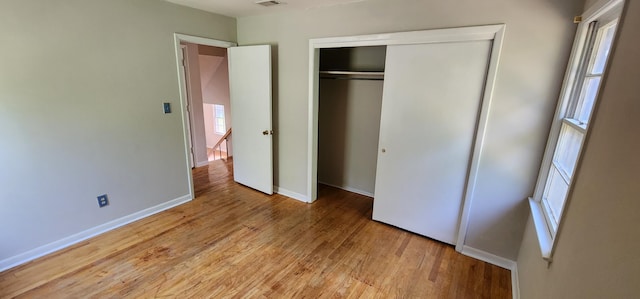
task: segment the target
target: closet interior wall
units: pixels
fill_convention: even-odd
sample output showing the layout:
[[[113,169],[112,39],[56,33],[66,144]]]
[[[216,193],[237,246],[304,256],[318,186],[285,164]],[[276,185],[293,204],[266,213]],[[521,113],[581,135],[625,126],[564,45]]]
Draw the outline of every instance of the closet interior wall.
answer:
[[[386,52],[386,46],[376,46],[372,47],[334,48],[320,49],[319,115],[318,128],[318,183],[373,197],[375,186],[376,170],[383,89],[383,77],[380,73],[384,72]],[[349,72],[359,72],[356,74],[327,74],[328,71]]]

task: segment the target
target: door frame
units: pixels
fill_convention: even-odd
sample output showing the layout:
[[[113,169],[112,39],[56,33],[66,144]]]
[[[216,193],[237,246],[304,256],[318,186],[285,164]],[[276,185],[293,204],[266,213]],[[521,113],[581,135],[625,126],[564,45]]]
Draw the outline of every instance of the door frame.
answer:
[[[309,39],[309,84],[308,107],[308,130],[307,201],[311,203],[317,199],[318,118],[319,104],[319,67],[320,49],[327,48],[418,44],[473,41],[492,40],[492,46],[484,91],[473,143],[471,159],[467,176],[466,186],[463,194],[461,213],[459,217],[458,236],[456,244],[456,251],[462,252],[468,226],[468,220],[476,183],[488,118],[492,101],[500,54],[502,47],[505,28],[505,24],[489,25],[416,31],[353,36]]]
[[[228,48],[237,46],[237,43],[208,38],[176,33],[174,33],[174,45],[176,65],[180,95],[180,108],[182,120],[183,132],[183,139],[185,151],[185,165],[187,172],[187,176],[189,187],[189,194],[192,200],[195,196],[193,177],[190,162],[190,151],[191,143],[190,139],[191,133],[190,129],[192,125],[189,123],[191,116],[188,112],[192,109],[187,109],[187,105],[191,106],[190,100],[187,96],[187,86],[184,78],[180,75],[181,69],[181,65],[180,54],[182,50],[180,42],[184,42],[202,45],[211,46],[222,48]]]
[[[190,81],[188,78],[189,70],[188,64],[184,62],[188,60],[187,47],[186,45],[180,44],[181,52],[182,57],[178,59],[184,64],[182,70],[180,74],[180,80],[184,80],[186,86],[184,95],[188,104],[186,110],[189,112],[184,115],[186,116],[187,132],[188,133],[186,136],[188,140],[187,144],[189,148],[188,149],[189,167],[194,168],[195,166],[195,156],[193,150],[193,142],[192,140],[193,136],[191,130],[192,123],[191,122],[191,111],[189,108],[192,104],[191,94],[189,92],[191,88]],[[182,74],[185,74],[183,79]]]

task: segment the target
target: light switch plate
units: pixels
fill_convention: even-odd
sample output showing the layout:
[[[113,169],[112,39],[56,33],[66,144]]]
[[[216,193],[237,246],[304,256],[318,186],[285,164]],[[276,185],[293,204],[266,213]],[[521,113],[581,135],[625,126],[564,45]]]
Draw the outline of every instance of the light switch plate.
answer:
[[[106,194],[104,194],[97,197],[99,206],[101,208],[106,206],[110,204],[109,203],[108,198]]]

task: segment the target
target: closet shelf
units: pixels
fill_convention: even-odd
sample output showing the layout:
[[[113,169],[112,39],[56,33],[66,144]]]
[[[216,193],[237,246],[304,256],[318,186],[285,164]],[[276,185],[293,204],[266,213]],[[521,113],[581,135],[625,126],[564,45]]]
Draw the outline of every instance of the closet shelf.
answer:
[[[337,79],[350,79],[371,80],[384,80],[384,72],[360,71],[320,71],[320,78]]]

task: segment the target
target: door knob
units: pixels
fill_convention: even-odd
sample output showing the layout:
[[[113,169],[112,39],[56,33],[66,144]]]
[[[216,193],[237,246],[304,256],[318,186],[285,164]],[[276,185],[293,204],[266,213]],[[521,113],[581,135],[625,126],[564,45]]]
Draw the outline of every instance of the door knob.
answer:
[[[265,130],[261,133],[264,135],[272,135],[274,134],[273,130]]]

